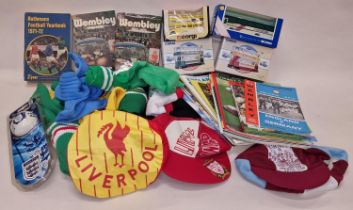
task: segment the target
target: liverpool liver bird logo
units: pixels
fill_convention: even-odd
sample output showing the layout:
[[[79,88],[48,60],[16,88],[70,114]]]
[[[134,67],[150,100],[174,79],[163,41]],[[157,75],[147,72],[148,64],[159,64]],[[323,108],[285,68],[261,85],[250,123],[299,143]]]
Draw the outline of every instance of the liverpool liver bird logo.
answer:
[[[112,123],[109,123],[102,126],[98,132],[98,137],[100,137],[103,133],[103,137],[106,145],[109,149],[115,156],[115,166],[123,167],[124,165],[124,155],[126,151],[124,140],[129,133],[130,129],[126,124],[124,128],[123,129],[118,121],[114,128]],[[119,154],[121,158],[121,164],[118,164],[117,158]]]

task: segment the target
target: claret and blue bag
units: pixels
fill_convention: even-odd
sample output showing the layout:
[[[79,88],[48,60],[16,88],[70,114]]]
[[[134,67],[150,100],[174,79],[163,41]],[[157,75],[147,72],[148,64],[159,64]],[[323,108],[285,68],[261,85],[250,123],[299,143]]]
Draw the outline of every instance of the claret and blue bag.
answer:
[[[263,188],[271,190],[294,193],[301,193],[305,196],[319,195],[323,192],[337,188],[340,182],[343,180],[344,174],[348,166],[348,155],[344,150],[328,147],[313,146],[306,149],[290,147],[288,146],[256,144],[238,155],[235,161],[237,168],[244,178],[253,183]]]

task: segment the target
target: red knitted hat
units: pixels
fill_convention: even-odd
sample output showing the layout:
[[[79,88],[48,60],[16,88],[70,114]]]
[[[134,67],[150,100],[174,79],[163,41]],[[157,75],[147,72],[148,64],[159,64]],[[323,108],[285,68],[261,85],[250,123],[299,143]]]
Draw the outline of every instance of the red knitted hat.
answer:
[[[169,148],[169,157],[163,169],[164,173],[170,177],[181,181],[200,184],[210,184],[222,182],[229,178],[231,170],[230,162],[227,153],[226,153],[231,147],[218,133],[198,120],[187,118],[177,118],[163,113],[152,121],[159,127],[161,135],[168,140]]]

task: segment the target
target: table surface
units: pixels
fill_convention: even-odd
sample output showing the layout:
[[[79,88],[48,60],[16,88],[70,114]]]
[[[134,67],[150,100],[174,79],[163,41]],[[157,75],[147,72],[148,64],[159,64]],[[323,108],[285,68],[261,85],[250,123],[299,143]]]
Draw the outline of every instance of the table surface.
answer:
[[[228,152],[232,163],[232,174],[227,182],[216,185],[195,185],[175,181],[162,174],[155,183],[146,189],[126,196],[103,200],[89,198],[80,194],[74,187],[69,177],[66,177],[56,168],[48,181],[38,189],[28,192],[21,192],[11,184],[11,176],[6,119],[9,114],[28,99],[36,87],[23,81],[23,50],[24,12],[68,12],[73,14],[114,9],[118,12],[123,11],[139,13],[161,14],[161,8],[195,8],[209,3],[211,12],[218,1],[184,0],[172,0],[168,1],[158,0],[141,1],[133,0],[126,1],[118,0],[83,1],[55,0],[44,1],[38,0],[27,0],[19,1],[1,0],[0,5],[0,35],[1,39],[0,86],[0,117],[1,121],[0,156],[0,209],[86,209],[225,209],[352,209],[353,179],[350,166],[347,171],[345,178],[338,189],[314,198],[303,198],[297,195],[267,191],[245,181],[234,167],[234,158],[246,147],[237,147]],[[306,119],[319,141],[319,145],[331,146],[345,149],[349,154],[353,154],[353,68],[353,42],[352,38],[353,28],[353,0],[299,0],[295,1],[283,0],[258,0],[248,1],[244,0],[230,1],[223,0],[225,4],[260,13],[284,18],[284,23],[278,47],[275,51],[272,60],[269,81],[288,86],[296,87]]]

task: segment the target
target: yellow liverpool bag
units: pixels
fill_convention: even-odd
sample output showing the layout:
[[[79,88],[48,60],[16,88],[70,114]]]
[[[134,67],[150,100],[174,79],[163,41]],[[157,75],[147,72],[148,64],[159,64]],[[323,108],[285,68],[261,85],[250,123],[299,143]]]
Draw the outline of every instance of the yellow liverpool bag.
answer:
[[[123,94],[123,90],[115,87],[108,99],[108,104],[106,110],[96,111],[84,117],[77,131],[72,137],[68,146],[68,151],[67,155],[70,174],[75,187],[82,193],[89,196],[100,198],[107,198],[127,194],[147,187],[157,179],[166,158],[167,147],[159,134],[151,128],[149,121],[141,117],[125,112],[115,110],[119,103]]]

